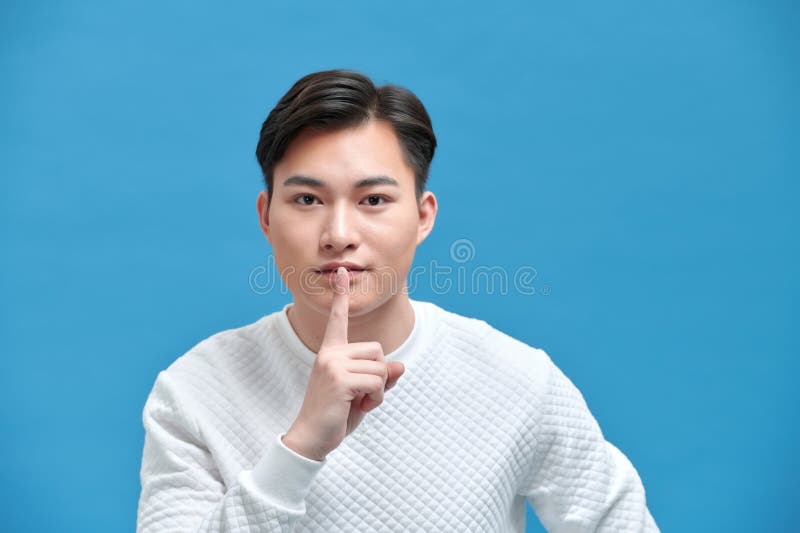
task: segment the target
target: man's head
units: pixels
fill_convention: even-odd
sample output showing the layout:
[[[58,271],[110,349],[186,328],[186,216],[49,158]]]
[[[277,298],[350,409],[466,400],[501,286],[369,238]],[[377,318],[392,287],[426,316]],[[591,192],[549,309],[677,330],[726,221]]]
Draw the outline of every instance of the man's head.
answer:
[[[404,160],[414,170],[416,196],[418,201],[425,189],[430,166],[437,144],[429,115],[420,100],[411,91],[390,83],[377,88],[367,76],[352,70],[337,69],[312,73],[302,77],[291,87],[272,110],[262,125],[256,155],[261,168],[269,199],[274,189],[274,169],[295,137],[305,129],[328,131],[361,125],[370,120],[383,120],[391,124],[400,142]]]
[[[332,298],[331,283],[318,272],[331,262],[351,262],[364,269],[351,283],[351,316],[364,314],[380,306],[406,287],[406,279],[416,248],[432,230],[437,208],[435,196],[425,186],[436,143],[429,117],[422,103],[408,90],[392,85],[377,88],[364,75],[348,70],[334,70],[310,74],[297,81],[270,113],[263,125],[256,153],[263,172],[266,189],[259,194],[257,206],[262,230],[272,246],[276,265],[283,280],[294,295],[295,304],[326,313]]]

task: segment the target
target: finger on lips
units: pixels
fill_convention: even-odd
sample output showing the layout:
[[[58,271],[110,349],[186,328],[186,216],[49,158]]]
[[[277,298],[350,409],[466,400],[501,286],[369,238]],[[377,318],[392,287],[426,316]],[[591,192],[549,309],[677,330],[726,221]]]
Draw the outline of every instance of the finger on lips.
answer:
[[[347,273],[345,267],[338,267],[337,274],[334,279],[334,285],[333,298],[329,318],[321,346],[330,346],[348,344],[348,338],[349,290],[349,282],[342,283],[342,277],[346,279]]]

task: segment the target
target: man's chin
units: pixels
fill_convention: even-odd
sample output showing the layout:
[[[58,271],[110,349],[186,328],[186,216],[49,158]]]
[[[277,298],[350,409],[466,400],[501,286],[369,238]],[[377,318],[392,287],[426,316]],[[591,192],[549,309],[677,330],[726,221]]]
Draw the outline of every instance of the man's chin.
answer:
[[[352,318],[367,315],[387,304],[399,295],[388,293],[385,294],[374,291],[363,291],[355,290],[350,293],[348,304],[348,316]],[[312,309],[323,316],[329,316],[333,298],[333,291],[329,289],[323,293],[317,293],[309,294],[308,292],[301,294],[299,298],[295,295],[294,302],[308,309]]]

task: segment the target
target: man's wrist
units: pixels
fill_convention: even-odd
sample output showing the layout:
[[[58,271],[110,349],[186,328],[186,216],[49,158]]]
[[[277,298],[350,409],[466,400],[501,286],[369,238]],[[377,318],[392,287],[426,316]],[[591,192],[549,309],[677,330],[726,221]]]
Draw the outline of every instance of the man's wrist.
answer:
[[[305,500],[315,477],[324,466],[324,462],[317,461],[303,456],[285,446],[280,439],[275,436],[268,442],[261,457],[250,470],[242,470],[239,480],[244,488],[260,495],[271,503],[301,514],[305,512]]]
[[[304,444],[304,440],[296,437],[297,434],[291,429],[280,438],[283,445],[292,451],[304,457],[312,460],[321,462],[325,460],[326,454],[314,450],[310,447]]]

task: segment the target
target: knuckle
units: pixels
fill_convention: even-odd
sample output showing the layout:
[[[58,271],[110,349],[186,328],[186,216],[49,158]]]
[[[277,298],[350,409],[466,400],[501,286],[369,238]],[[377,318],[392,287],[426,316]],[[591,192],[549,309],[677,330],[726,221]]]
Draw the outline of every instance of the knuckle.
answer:
[[[337,391],[352,389],[358,391],[357,387],[354,387],[352,382],[347,377],[347,373],[335,373],[331,375],[331,379],[334,386]]]
[[[325,355],[327,356],[318,359],[319,366],[324,373],[329,375],[333,375],[337,374],[339,366],[339,360],[336,358],[329,355]]]

